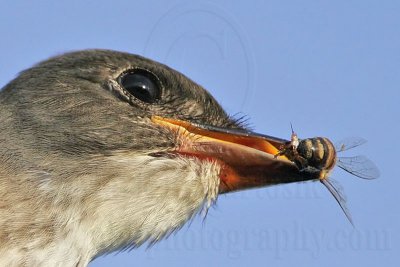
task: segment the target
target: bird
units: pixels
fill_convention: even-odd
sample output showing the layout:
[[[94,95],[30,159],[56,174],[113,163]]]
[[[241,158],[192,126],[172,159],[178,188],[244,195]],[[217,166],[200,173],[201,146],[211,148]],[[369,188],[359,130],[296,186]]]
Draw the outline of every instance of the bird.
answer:
[[[205,214],[217,200],[219,195],[246,189],[316,179],[316,173],[301,172],[295,164],[279,153],[279,145],[287,141],[252,132],[243,122],[228,114],[207,90],[177,71],[165,65],[138,55],[110,50],[92,49],[70,52],[49,58],[22,72],[0,90],[0,266],[86,266],[95,258],[114,251],[157,242],[179,229],[198,214]]]

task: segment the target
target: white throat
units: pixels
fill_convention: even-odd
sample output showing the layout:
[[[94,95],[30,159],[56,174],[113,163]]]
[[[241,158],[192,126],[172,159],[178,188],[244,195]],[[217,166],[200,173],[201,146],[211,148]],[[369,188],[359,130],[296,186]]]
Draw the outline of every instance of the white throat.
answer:
[[[159,158],[122,152],[107,158],[101,162],[88,162],[88,164],[98,164],[98,172],[87,174],[83,172],[78,176],[69,179],[45,178],[33,190],[36,197],[23,208],[35,210],[34,224],[27,221],[24,229],[29,232],[29,236],[16,236],[12,244],[0,244],[0,266],[23,266],[27,263],[31,266],[85,266],[95,257],[127,246],[138,246],[146,242],[156,242],[180,227],[203,209],[208,209],[216,199],[218,194],[220,166],[214,162],[204,161],[194,158]],[[27,220],[27,214],[7,214],[16,222]],[[18,229],[9,229],[11,233]],[[47,205],[40,205],[42,200]]]

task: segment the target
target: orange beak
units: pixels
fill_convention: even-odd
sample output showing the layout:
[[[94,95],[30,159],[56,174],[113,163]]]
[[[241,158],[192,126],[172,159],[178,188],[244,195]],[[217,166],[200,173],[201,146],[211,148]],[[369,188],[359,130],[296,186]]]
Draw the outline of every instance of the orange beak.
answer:
[[[284,183],[297,182],[318,179],[318,175],[314,173],[305,171],[300,171],[296,165],[284,156],[275,157],[278,153],[281,146],[289,141],[281,139],[244,130],[223,128],[213,126],[196,124],[185,121],[175,119],[153,116],[152,121],[158,125],[167,128],[176,133],[179,145],[173,152],[183,155],[195,157],[205,160],[217,161],[221,165],[220,180],[220,193]]]

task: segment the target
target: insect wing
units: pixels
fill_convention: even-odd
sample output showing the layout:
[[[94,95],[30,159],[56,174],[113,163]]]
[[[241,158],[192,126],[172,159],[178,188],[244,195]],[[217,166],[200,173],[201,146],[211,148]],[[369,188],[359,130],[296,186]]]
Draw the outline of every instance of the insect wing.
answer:
[[[346,202],[346,198],[342,190],[342,187],[335,181],[330,178],[329,179],[324,179],[320,180],[328,190],[334,197],[337,202],[340,206],[342,210],[352,225],[354,226],[352,218],[350,212],[347,207]]]
[[[378,178],[380,174],[378,169],[374,163],[366,157],[364,156],[356,156],[352,157],[339,157],[337,162],[337,166],[346,171],[358,177],[365,179],[373,179]]]
[[[335,148],[337,152],[342,152],[361,145],[366,143],[368,141],[360,137],[350,137],[345,139],[344,139],[336,143],[335,144]]]

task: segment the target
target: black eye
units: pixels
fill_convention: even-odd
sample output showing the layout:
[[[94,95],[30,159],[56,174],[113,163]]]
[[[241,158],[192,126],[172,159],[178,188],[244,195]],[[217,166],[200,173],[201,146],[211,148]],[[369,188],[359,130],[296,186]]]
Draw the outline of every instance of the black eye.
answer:
[[[143,70],[134,70],[134,71],[123,74],[120,79],[120,83],[124,88],[128,92],[133,96],[142,101],[148,103],[153,103],[159,100],[161,92],[160,86],[157,78],[151,73],[147,71]]]

